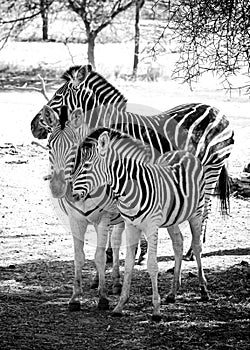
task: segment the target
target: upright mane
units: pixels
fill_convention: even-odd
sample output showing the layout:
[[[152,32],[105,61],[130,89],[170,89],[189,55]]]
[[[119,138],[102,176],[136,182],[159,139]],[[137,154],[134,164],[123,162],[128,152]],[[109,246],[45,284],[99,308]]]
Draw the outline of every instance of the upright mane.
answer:
[[[104,78],[102,75],[92,70],[92,66],[88,64],[83,66],[77,65],[71,67],[63,73],[62,78],[67,82],[71,82],[74,84],[79,84],[84,81],[84,87],[90,90],[96,97],[100,105],[112,105],[110,104],[116,105],[120,109],[126,109],[127,100],[121,92]]]
[[[78,72],[81,67],[81,65],[75,65],[77,66],[72,66],[67,70],[65,71],[61,77],[64,80],[68,82],[75,79]]]

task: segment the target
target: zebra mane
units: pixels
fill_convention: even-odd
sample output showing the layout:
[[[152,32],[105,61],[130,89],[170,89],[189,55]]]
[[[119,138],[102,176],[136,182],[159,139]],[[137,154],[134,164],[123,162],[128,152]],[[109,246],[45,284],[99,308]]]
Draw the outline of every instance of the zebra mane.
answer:
[[[83,66],[77,65],[71,67],[63,73],[62,78],[67,82],[72,82],[78,84],[85,81],[84,87],[90,89],[99,101],[100,105],[113,104],[118,104],[119,108],[126,109],[127,100],[121,92],[104,78],[102,75],[97,72],[92,70],[92,66],[88,64]]]
[[[140,141],[129,136],[129,135],[116,130],[103,127],[104,128],[99,128],[91,132],[81,144],[80,148],[89,149],[95,147],[97,144],[99,136],[104,132],[108,132],[111,142],[119,142],[119,146],[122,147],[123,144],[126,149],[132,150],[133,157],[135,158],[136,162],[147,162],[147,163],[152,161],[153,157],[152,151],[149,145],[145,145]]]
[[[59,121],[62,131],[65,127],[65,125],[68,120],[68,106],[64,105],[61,108],[61,110],[59,116]]]
[[[68,82],[72,80],[73,79],[75,79],[77,73],[81,67],[81,65],[75,65],[77,66],[72,66],[67,70],[65,71],[61,77],[64,80]]]

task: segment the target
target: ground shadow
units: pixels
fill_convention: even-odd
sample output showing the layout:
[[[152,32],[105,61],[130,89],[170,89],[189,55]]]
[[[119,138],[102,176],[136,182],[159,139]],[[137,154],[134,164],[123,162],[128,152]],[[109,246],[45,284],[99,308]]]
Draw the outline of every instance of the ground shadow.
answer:
[[[67,303],[72,291],[73,267],[73,261],[54,261],[38,260],[31,263],[11,265],[0,270],[0,343],[5,350],[16,349],[73,349],[77,347],[85,349],[130,349],[138,350],[154,347],[154,349],[204,349],[204,343],[208,348],[219,349],[230,347],[236,349],[247,349],[249,345],[249,310],[247,306],[249,295],[249,266],[238,264],[226,269],[219,270],[207,269],[206,274],[212,300],[206,303],[199,302],[199,291],[197,278],[187,273],[183,273],[182,286],[175,304],[166,304],[162,302],[162,320],[158,325],[151,321],[152,304],[151,295],[151,283],[147,271],[135,268],[131,290],[131,296],[122,318],[113,318],[110,311],[101,311],[97,309],[98,292],[89,288],[91,280],[95,272],[93,261],[87,261],[83,270],[84,292],[81,311],[77,312],[68,312]],[[172,276],[165,271],[161,271],[159,278],[159,289],[162,297],[169,289]],[[118,300],[118,296],[110,296],[110,305],[112,310]],[[107,284],[111,285],[112,279],[110,266],[107,270]]]

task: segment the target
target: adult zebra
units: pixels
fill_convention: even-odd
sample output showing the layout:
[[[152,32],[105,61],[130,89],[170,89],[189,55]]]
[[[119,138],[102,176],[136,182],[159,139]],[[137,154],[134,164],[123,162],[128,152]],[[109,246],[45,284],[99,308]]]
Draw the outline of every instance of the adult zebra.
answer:
[[[124,222],[120,216],[114,203],[114,199],[109,186],[102,186],[93,193],[91,197],[77,203],[72,203],[69,197],[71,192],[69,186],[68,178],[74,165],[77,148],[82,140],[81,133],[82,129],[80,124],[77,110],[70,115],[70,120],[68,120],[68,110],[67,106],[62,106],[58,121],[54,111],[45,105],[43,111],[44,119],[52,129],[48,142],[50,169],[50,175],[46,178],[50,180],[49,186],[53,197],[58,201],[59,206],[63,213],[67,215],[72,233],[74,246],[74,253],[75,273],[72,296],[69,302],[69,310],[80,310],[80,298],[82,295],[82,268],[85,262],[84,245],[84,241],[85,235],[88,225],[94,225],[97,235],[97,242],[96,247],[95,260],[97,271],[93,285],[98,286],[99,296],[98,308],[105,309],[109,307],[105,282],[105,251],[110,224],[115,226],[112,236],[113,258],[113,269],[112,273],[113,281],[113,294],[120,294],[121,288],[119,268],[119,250],[121,243],[120,239],[124,228]]]
[[[90,65],[70,67],[63,75],[64,83],[56,92],[48,104],[58,115],[62,105],[68,105],[70,112],[77,108],[82,108],[85,118],[85,134],[99,126],[107,126],[122,131],[151,146],[154,158],[168,151],[177,150],[187,150],[197,156],[205,167],[206,189],[206,194],[213,194],[219,179],[218,188],[221,192],[221,206],[223,211],[227,211],[227,202],[229,193],[227,184],[228,180],[225,163],[230,154],[234,142],[233,133],[229,126],[229,121],[215,108],[205,104],[192,103],[179,106],[155,116],[143,116],[127,112],[126,107],[127,101],[121,93],[97,72],[93,71]],[[45,121],[41,110],[34,118],[31,123],[31,129],[34,136],[38,138],[46,138],[51,128]],[[205,197],[205,218],[208,214],[209,197]]]
[[[205,187],[203,169],[200,160],[187,151],[176,151],[168,152],[160,157],[155,162],[150,148],[145,146],[139,141],[117,131],[105,128],[100,128],[90,134],[82,144],[78,151],[77,161],[72,176],[72,195],[77,200],[84,199],[97,189],[104,185],[109,185],[114,193],[119,211],[126,222],[127,241],[128,243],[125,264],[124,280],[120,299],[113,312],[120,315],[125,304],[128,300],[135,255],[135,252],[142,230],[147,238],[149,247],[148,258],[148,271],[151,278],[153,294],[153,320],[160,320],[160,296],[158,292],[157,279],[158,274],[157,255],[158,228],[171,226],[174,230],[176,225],[188,219],[190,223],[192,235],[192,247],[196,258],[199,275],[199,281],[202,300],[208,300],[208,294],[201,261],[201,252],[202,248],[201,241],[204,200],[204,191]],[[181,245],[180,237],[177,233],[174,245],[177,255],[182,253],[179,249]],[[176,289],[178,288],[180,279],[180,270],[175,282]]]

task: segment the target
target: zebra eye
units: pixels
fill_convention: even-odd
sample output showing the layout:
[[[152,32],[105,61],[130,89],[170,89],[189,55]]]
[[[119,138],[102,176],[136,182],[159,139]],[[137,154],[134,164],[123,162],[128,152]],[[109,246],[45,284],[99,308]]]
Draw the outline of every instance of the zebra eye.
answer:
[[[51,150],[51,147],[49,143],[48,143],[46,147],[48,150]]]

